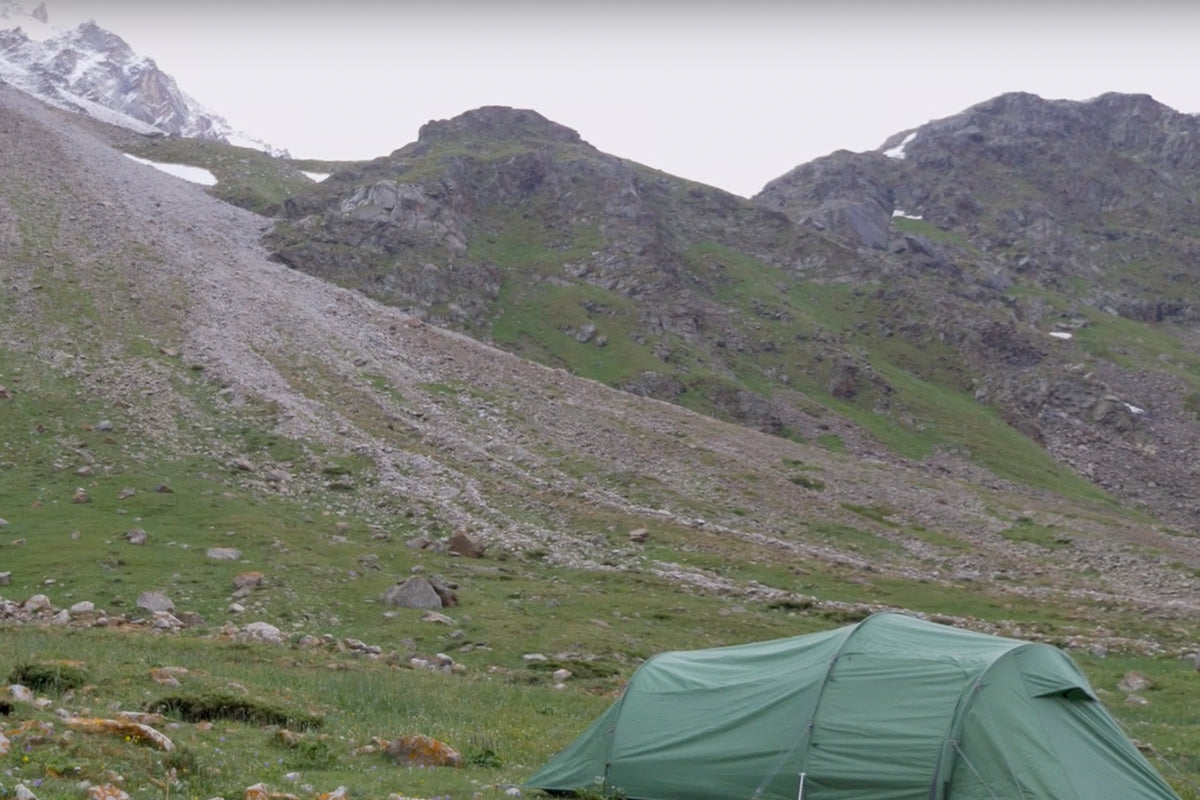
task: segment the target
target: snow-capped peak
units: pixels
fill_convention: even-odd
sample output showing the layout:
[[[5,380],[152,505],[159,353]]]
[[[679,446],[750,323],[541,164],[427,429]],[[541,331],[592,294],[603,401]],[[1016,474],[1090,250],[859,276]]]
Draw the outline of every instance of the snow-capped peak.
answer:
[[[184,137],[218,140],[260,149],[275,155],[286,154],[257,139],[237,131],[225,120],[181,91],[171,76],[160,70],[152,59],[138,56],[121,37],[88,20],[71,30],[51,26],[44,2],[30,13],[14,0],[0,0],[0,79],[54,106],[84,113],[104,121],[145,133],[156,132]]]

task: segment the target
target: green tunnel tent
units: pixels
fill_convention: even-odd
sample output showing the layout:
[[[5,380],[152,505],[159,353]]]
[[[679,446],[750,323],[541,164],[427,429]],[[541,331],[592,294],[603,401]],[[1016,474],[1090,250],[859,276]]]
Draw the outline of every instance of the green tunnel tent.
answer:
[[[854,625],[810,635],[730,647],[660,654],[636,670],[621,697],[573,742],[530,778],[526,785],[552,792],[569,792],[602,784],[638,800],[1107,800],[1178,800],[1177,796],[1120,729],[1071,658],[1055,647],[961,630],[896,613],[878,613]]]

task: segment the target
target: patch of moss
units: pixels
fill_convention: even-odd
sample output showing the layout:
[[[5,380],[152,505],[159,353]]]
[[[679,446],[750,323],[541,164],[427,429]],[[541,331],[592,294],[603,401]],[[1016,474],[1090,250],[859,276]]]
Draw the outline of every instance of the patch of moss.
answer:
[[[321,727],[324,721],[323,717],[307,712],[280,708],[261,701],[217,693],[206,693],[195,695],[171,695],[147,703],[146,710],[154,713],[173,714],[188,722],[219,720],[228,720],[258,725],[276,725],[307,730]]]
[[[20,664],[13,668],[8,678],[9,683],[23,685],[37,692],[60,693],[83,686],[87,681],[87,672],[82,666],[60,661]]]

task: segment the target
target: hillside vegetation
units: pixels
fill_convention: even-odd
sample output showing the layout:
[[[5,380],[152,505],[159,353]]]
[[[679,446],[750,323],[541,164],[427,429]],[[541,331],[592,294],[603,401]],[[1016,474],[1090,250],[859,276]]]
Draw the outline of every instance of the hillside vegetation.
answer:
[[[287,196],[280,225],[124,158],[106,133],[0,88],[0,518],[2,679],[31,685],[42,704],[4,700],[0,725],[13,745],[0,759],[5,797],[20,783],[42,798],[80,797],[79,783],[119,783],[135,797],[236,797],[254,782],[307,797],[345,785],[352,797],[501,797],[602,710],[641,661],[660,650],[731,644],[828,628],[887,607],[1071,649],[1136,737],[1163,757],[1164,774],[1184,788],[1195,775],[1194,665],[1198,544],[1179,507],[1165,510],[1075,472],[1001,407],[979,400],[978,374],[962,343],[901,313],[920,293],[871,270],[896,268],[884,255],[794,222],[786,215],[595,152],[570,133],[518,115],[555,157],[491,134],[463,143],[449,122],[386,159],[346,167],[315,191]],[[1182,382],[1193,380],[1192,348],[1173,327],[1108,314],[1079,329],[1078,348],[1113,348]],[[111,717],[117,710],[162,713],[170,752],[130,738],[73,731],[65,717]],[[416,769],[392,764],[375,741],[428,734],[460,750],[462,768]],[[457,597],[433,616],[384,602],[384,592],[414,575],[430,577]],[[521,182],[542,170],[546,182],[612,182],[613,192],[564,207]],[[1082,355],[1056,362],[1069,375],[1108,370],[1117,362]],[[1151,688],[1125,693],[1117,683],[1133,669],[1152,677]],[[450,552],[456,531],[483,544],[478,558]],[[155,613],[144,594],[165,595],[175,610]],[[1128,441],[1152,447],[1140,421]]]

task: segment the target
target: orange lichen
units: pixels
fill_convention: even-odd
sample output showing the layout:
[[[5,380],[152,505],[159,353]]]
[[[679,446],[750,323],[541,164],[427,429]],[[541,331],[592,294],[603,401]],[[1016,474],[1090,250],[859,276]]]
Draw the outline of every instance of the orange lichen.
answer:
[[[447,744],[426,735],[415,734],[402,737],[393,741],[386,746],[386,753],[394,760],[401,765],[430,767],[439,766],[460,766],[462,762],[460,753]]]
[[[148,725],[121,719],[83,718],[68,718],[65,724],[73,730],[90,733],[100,733],[125,736],[128,740],[151,744],[161,750],[170,751],[174,749],[174,745],[168,737]]]

